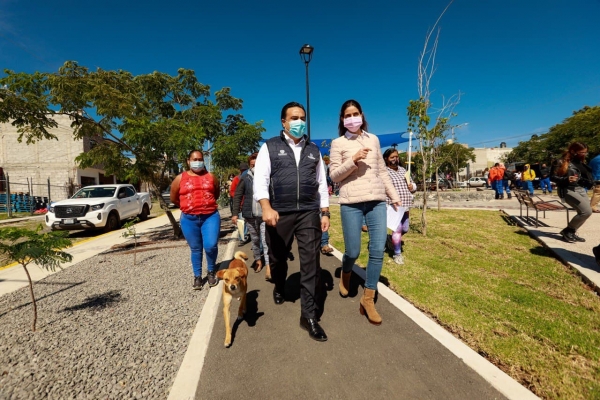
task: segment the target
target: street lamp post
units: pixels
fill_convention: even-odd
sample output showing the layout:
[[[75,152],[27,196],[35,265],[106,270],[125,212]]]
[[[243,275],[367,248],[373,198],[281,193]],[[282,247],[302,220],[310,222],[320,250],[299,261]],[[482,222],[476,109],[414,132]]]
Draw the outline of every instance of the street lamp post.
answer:
[[[301,48],[299,52],[301,59],[304,61],[306,70],[306,100],[307,112],[306,110],[307,132],[309,142],[311,137],[310,124],[310,109],[309,86],[309,64],[312,58],[312,55],[314,48],[308,44],[304,44]]]

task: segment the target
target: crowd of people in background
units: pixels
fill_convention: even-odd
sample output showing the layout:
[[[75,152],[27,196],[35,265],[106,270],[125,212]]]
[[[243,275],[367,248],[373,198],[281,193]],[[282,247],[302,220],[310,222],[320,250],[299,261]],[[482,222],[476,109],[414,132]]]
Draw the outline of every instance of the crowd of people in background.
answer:
[[[210,287],[219,283],[216,274],[217,245],[221,224],[217,201],[222,192],[227,192],[233,225],[238,227],[240,247],[251,241],[254,260],[252,266],[256,273],[266,270],[265,278],[273,283],[273,300],[278,306],[286,301],[285,285],[292,242],[297,241],[300,266],[300,325],[316,341],[327,341],[327,336],[320,324],[323,309],[319,302],[320,253],[327,255],[334,251],[329,244],[329,196],[338,195],[344,246],[338,292],[342,298],[348,297],[353,266],[361,251],[361,237],[364,231],[369,235],[368,257],[364,290],[359,302],[359,311],[372,325],[382,324],[382,317],[374,306],[386,248],[392,253],[393,261],[399,265],[404,264],[403,237],[409,230],[410,211],[417,186],[400,162],[398,150],[389,147],[383,154],[378,137],[368,131],[368,124],[361,105],[354,99],[342,103],[339,116],[338,137],[332,141],[329,156],[322,156],[319,148],[306,137],[306,115],[303,105],[294,102],[286,104],[281,111],[281,135],[268,139],[257,153],[251,154],[239,167],[239,174],[230,174],[222,188],[217,178],[206,170],[202,151],[191,151],[186,162],[188,169],[176,177],[171,185],[170,200],[181,209],[181,230],[191,250],[191,263],[194,276],[193,289],[200,289],[206,281]],[[585,242],[577,232],[593,213],[600,213],[600,154],[587,163],[588,148],[583,142],[574,142],[552,166],[542,162],[538,175],[528,162],[522,168],[509,170],[504,163],[498,162],[483,171],[483,177],[495,193],[495,199],[512,199],[511,185],[530,195],[534,195],[534,182],[538,182],[543,194],[553,194],[553,183],[561,200],[575,210],[576,214],[559,234],[567,243]],[[600,244],[592,249],[597,262],[600,266]],[[206,279],[202,278],[202,256],[206,255]],[[450,188],[454,187],[452,174],[446,173],[445,178]],[[391,227],[389,215],[395,212],[399,218]],[[591,201],[586,193],[593,189]]]

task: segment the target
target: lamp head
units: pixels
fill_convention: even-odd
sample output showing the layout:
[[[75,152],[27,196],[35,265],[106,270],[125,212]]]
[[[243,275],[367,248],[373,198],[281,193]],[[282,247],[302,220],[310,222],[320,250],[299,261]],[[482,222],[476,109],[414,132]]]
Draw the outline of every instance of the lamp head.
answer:
[[[311,61],[314,48],[310,45],[306,44],[301,47],[299,53],[304,62],[307,64]]]

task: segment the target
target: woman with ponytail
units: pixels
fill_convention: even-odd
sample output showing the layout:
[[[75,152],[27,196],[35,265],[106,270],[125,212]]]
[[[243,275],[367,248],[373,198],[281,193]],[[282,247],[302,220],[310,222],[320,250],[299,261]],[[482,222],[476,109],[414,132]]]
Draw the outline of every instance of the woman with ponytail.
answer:
[[[565,152],[555,168],[555,172],[552,179],[557,185],[559,195],[568,204],[576,210],[577,214],[560,233],[565,241],[570,243],[575,242],[585,242],[585,240],[577,235],[577,231],[592,214],[590,203],[586,190],[593,186],[593,182],[591,170],[584,162],[588,152],[588,147],[584,143],[578,142],[573,142]]]

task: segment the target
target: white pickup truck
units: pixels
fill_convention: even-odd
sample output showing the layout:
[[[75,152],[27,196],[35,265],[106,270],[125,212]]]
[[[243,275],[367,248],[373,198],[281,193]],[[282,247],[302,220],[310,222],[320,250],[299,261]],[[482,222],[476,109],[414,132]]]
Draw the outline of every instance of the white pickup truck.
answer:
[[[79,190],[69,199],[51,203],[46,214],[46,225],[53,230],[61,230],[102,229],[106,232],[120,228],[122,220],[138,216],[142,221],[148,218],[152,205],[149,193],[138,193],[131,184],[108,184],[87,186]]]

